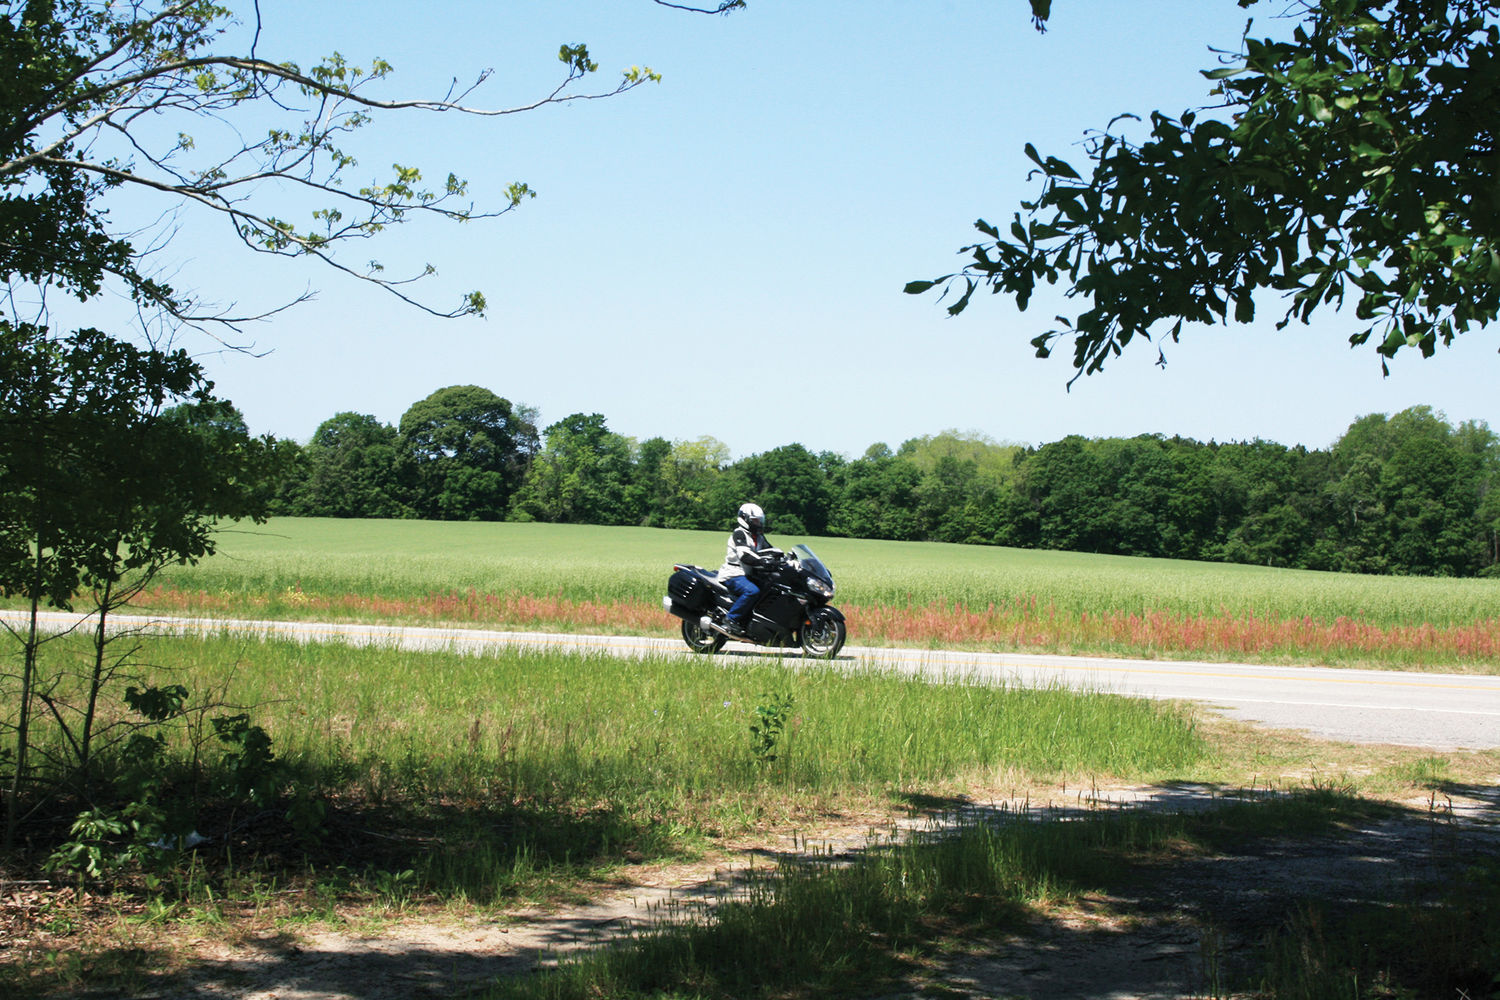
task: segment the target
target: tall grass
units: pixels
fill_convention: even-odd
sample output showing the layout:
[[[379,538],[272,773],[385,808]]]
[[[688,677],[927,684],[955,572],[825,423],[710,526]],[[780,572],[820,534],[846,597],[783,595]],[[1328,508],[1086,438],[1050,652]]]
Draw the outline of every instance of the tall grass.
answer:
[[[1191,718],[1169,706],[1107,695],[956,684],[932,685],[893,675],[795,669],[771,660],[709,661],[684,655],[631,660],[553,652],[433,653],[225,638],[155,640],[151,647],[162,677],[251,709],[284,760],[334,806],[329,831],[369,847],[361,862],[390,871],[413,869],[422,892],[484,900],[628,858],[661,856],[690,849],[704,837],[793,820],[837,803],[891,802],[906,792],[961,791],[975,781],[993,785],[1015,775],[1143,779],[1182,772],[1208,752]],[[767,717],[778,717],[769,746],[764,739]],[[385,830],[374,841],[356,831]]]
[[[807,668],[767,658],[706,660],[679,655],[623,660],[608,655],[504,650],[476,655],[225,637],[205,641],[161,639],[152,648],[194,689],[226,685],[234,701],[256,705],[279,744],[322,766],[404,760],[419,751],[426,778],[457,794],[501,792],[516,799],[552,795],[682,799],[753,789],[771,783],[815,792],[871,784],[901,787],[950,780],[967,772],[1016,769],[1039,775],[1158,773],[1183,767],[1203,752],[1191,720],[1159,704],[1104,695],[974,684],[933,685],[892,674]],[[761,708],[779,700],[790,705],[774,762],[756,758],[749,729]]]

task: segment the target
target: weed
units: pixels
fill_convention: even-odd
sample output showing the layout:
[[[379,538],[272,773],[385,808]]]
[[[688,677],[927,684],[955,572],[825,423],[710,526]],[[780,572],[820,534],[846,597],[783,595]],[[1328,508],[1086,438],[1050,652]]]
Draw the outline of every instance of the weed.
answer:
[[[374,873],[373,881],[375,893],[389,905],[398,908],[404,907],[409,900],[417,883],[415,870],[409,868],[398,872],[378,871]]]
[[[83,880],[100,880],[128,868],[136,870],[153,893],[163,886],[158,872],[171,863],[171,857],[210,840],[196,831],[197,817],[206,806],[196,782],[199,748],[186,723],[189,690],[179,683],[155,688],[127,688],[125,701],[155,728],[135,730],[112,756],[112,788],[73,818],[68,835],[50,854],[45,867]],[[306,783],[294,781],[285,765],[272,750],[272,739],[262,726],[252,724],[246,712],[207,720],[223,750],[210,771],[216,803],[230,810],[223,834],[233,830],[235,812],[247,804],[264,811],[288,791],[290,803],[285,815],[304,843],[315,843],[325,814],[324,805]]]
[[[768,693],[762,696],[764,700],[754,708],[755,721],[748,727],[752,737],[751,754],[756,763],[764,765],[777,761],[778,751],[795,703],[795,697],[789,692]]]

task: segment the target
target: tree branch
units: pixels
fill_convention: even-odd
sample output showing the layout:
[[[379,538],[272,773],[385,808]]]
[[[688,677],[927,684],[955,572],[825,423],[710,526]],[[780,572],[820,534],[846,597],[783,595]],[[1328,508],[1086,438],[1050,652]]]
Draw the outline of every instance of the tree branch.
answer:
[[[131,186],[206,207],[231,219],[240,240],[255,250],[289,256],[309,255],[388,289],[410,282],[357,271],[333,261],[333,246],[351,239],[367,239],[418,209],[454,221],[499,217],[535,195],[526,184],[511,184],[502,207],[484,212],[459,202],[467,185],[453,175],[435,191],[423,190],[417,170],[399,166],[392,181],[347,188],[342,181],[356,161],[335,144],[369,123],[375,112],[422,111],[491,118],[519,114],[556,104],[615,97],[661,77],[649,68],[631,67],[612,89],[574,93],[573,86],[597,68],[583,45],[561,47],[558,58],[568,67],[560,83],[538,99],[510,107],[477,107],[469,98],[491,75],[487,69],[465,88],[455,79],[442,99],[383,99],[367,91],[391,69],[378,59],[367,71],[350,65],[336,54],[309,70],[259,57],[259,6],[247,57],[208,51],[219,40],[223,10],[198,0],[176,0],[152,12],[148,0],[118,6],[96,5],[88,0],[54,0],[40,19],[12,22],[22,41],[0,51],[0,73],[15,78],[15,101],[0,137],[0,188],[33,183],[77,215],[63,231],[69,256],[107,247],[111,259],[61,260],[63,267],[46,274],[35,266],[50,248],[0,243],[0,262],[7,284],[19,274],[42,287],[52,283],[83,299],[98,292],[100,275],[122,276],[137,301],[154,301],[182,319],[191,317],[191,301],[128,264],[143,258],[123,237],[109,232],[92,200],[112,187]],[[273,181],[360,208],[351,214],[330,205],[313,210],[314,226],[300,232],[272,211],[248,208]],[[223,124],[239,137],[227,153],[198,164],[188,126],[173,140],[158,138],[173,114]],[[261,142],[248,142],[235,126],[236,110],[258,106],[297,116],[297,122],[273,122]],[[483,309],[477,293],[453,313],[422,307],[435,315],[456,315]],[[19,223],[12,231],[29,235],[34,227]]]
[[[657,5],[677,10],[695,13],[710,14],[727,14],[733,11],[745,8],[747,0],[724,0],[716,8],[708,9],[672,3],[667,0],[653,0]]]

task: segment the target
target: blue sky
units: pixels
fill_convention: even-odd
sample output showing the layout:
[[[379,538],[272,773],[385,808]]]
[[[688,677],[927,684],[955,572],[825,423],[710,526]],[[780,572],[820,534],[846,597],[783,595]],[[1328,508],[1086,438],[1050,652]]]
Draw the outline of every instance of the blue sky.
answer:
[[[978,216],[1004,222],[1030,192],[1023,144],[1079,161],[1081,136],[1122,112],[1177,111],[1206,102],[1210,46],[1233,48],[1247,15],[1230,0],[1058,0],[1048,33],[1032,30],[1025,1],[751,0],[748,10],[726,18],[677,13],[644,0],[402,4],[262,0],[261,54],[308,63],[335,48],[358,65],[378,55],[397,68],[382,94],[425,97],[491,67],[496,73],[469,103],[513,107],[546,93],[560,77],[559,44],[585,42],[601,66],[593,81],[606,88],[630,64],[652,65],[664,80],[619,97],[495,119],[411,115],[382,119],[353,149],[372,177],[399,160],[438,180],[450,170],[468,179],[479,202],[495,204],[511,181],[527,181],[540,195],[503,219],[462,226],[419,224],[393,231],[368,251],[394,271],[431,261],[440,272],[422,294],[445,307],[476,287],[491,303],[486,320],[435,320],[359,282],[226,249],[190,216],[169,251],[180,263],[177,280],[246,307],[279,301],[312,285],[318,298],[248,331],[262,357],[206,352],[203,361],[254,430],[304,440],[335,411],[355,410],[394,424],[410,404],[445,384],[474,383],[540,410],[543,426],[576,411],[604,413],[612,430],[639,438],[717,436],[739,457],[793,442],[856,456],[870,446],[954,428],[1023,443],[1152,432],[1224,441],[1257,438],[1325,447],[1357,416],[1420,404],[1500,427],[1496,331],[1472,333],[1430,361],[1401,358],[1384,379],[1373,351],[1347,348],[1348,323],[1337,316],[1277,333],[1270,324],[1192,329],[1159,369],[1149,344],[1068,389],[1069,351],[1040,362],[1027,342],[1067,305],[1039,300],[1024,314],[1005,299],[983,295],[954,320],[931,298],[902,295],[903,283],[952,270]],[[1283,33],[1286,25],[1258,20],[1257,33]]]

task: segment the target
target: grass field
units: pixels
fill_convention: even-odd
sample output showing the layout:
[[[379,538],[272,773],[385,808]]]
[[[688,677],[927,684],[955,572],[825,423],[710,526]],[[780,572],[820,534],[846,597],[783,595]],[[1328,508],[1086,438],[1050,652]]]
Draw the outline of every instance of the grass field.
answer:
[[[1204,563],[958,545],[785,537],[777,542],[807,541],[832,569],[855,644],[967,645],[1031,650],[1482,670],[1500,669],[1500,580],[1377,577]],[[720,533],[538,524],[282,519],[223,532],[218,555],[196,567],[173,568],[147,602],[156,609],[273,617],[393,619],[656,633],[676,628],[658,603],[673,562],[718,566],[724,541]]]
[[[892,815],[953,809],[1046,788],[1197,782],[1222,787],[1293,788],[1277,776],[1314,766],[1335,777],[1347,769],[1367,788],[1439,786],[1461,762],[1414,754],[1376,766],[1290,737],[1237,746],[1180,707],[1101,694],[948,684],[760,659],[659,657],[641,660],[512,651],[482,656],[255,640],[228,636],[154,639],[148,653],[156,680],[181,683],[211,704],[173,728],[160,795],[183,796],[211,847],[177,856],[154,852],[37,907],[41,926],[22,926],[0,958],[0,985],[19,997],[69,996],[102,985],[129,995],[160,993],[163,972],[193,959],[172,941],[291,938],[311,926],[350,926],[448,910],[496,912],[538,898],[560,906],[618,880],[629,865],[681,862],[730,841],[830,824],[883,825]],[[949,941],[1026,929],[1033,914],[1111,884],[1137,864],[1160,864],[1229,836],[1325,835],[1383,808],[1342,791],[1333,797],[1267,796],[1201,818],[1106,812],[1066,822],[960,826],[958,837],[864,854],[851,866],[782,867],[702,924],[645,935],[548,976],[497,985],[494,996],[811,996],[902,977],[921,956],[941,956]],[[216,791],[234,780],[203,719],[243,706],[269,732],[287,784],[274,800],[239,807]],[[311,840],[292,827],[293,788],[325,807]],[[1482,915],[1455,940],[1463,946],[1486,926]]]
[[[313,781],[367,803],[446,801],[457,815],[516,809],[551,818],[535,828],[552,836],[577,821],[611,822],[641,838],[654,819],[667,818],[664,829],[743,833],[796,797],[805,801],[963,789],[1023,774],[1071,782],[1106,776],[1147,779],[1186,772],[1208,755],[1191,715],[1169,705],[1109,695],[985,685],[937,685],[889,674],[818,669],[770,658],[713,661],[681,656],[622,659],[604,654],[510,651],[477,656],[225,637],[157,640],[150,647],[162,677],[251,706],[281,752]],[[613,850],[581,842],[546,853],[578,859],[640,847],[617,833]],[[657,834],[658,847],[678,849],[669,835]]]
[[[407,873],[402,891],[435,901],[492,904],[545,893],[560,880],[594,877],[628,860],[690,857],[706,840],[802,822],[827,810],[887,813],[907,796],[960,795],[968,789],[1038,781],[1148,780],[1182,774],[1208,762],[1209,751],[1190,712],[1161,703],[1104,694],[929,682],[876,672],[849,673],[770,658],[710,661],[684,655],[624,660],[603,654],[509,651],[481,655],[282,642],[226,634],[195,639],[152,639],[140,681],[184,685],[201,708],[162,728],[166,747],[156,799],[190,811],[190,827],[229,848],[212,870],[196,874],[176,894],[199,901],[252,892],[277,880],[318,883],[308,867],[336,871],[339,891],[380,898],[393,874]],[[250,823],[221,792],[242,765],[211,734],[210,718],[243,710],[266,732],[281,766],[278,797],[298,788],[329,807],[317,844],[304,844],[281,807]],[[49,647],[52,664],[71,651],[86,662],[90,643],[74,635]],[[53,699],[69,700],[68,673],[64,672]]]
[[[1350,793],[1314,809],[1325,832],[1368,808],[1352,793],[1492,781],[1495,755],[1376,754],[1203,721],[1184,708],[1099,694],[928,683],[760,658],[659,657],[629,662],[598,656],[511,652],[480,656],[273,642],[231,635],[151,641],[141,671],[187,687],[201,707],[171,724],[165,766],[153,774],[152,795],[178,803],[213,844],[199,853],[139,855],[48,896],[17,919],[16,947],[0,954],[0,986],[25,996],[62,996],[97,985],[143,984],[173,961],[180,930],[231,936],[404,913],[576,899],[633,864],[680,862],[732,842],[829,822],[856,823],[1060,786],[1194,782],[1216,787],[1295,788],[1309,773]],[[833,571],[857,641],[1110,649],[1148,655],[1235,655],[1494,668],[1500,582],[1380,579],[1018,550],[809,539]],[[223,534],[221,554],[198,567],[175,569],[151,596],[154,608],[262,617],[343,618],[671,632],[658,596],[673,562],[718,563],[720,534],[536,525],[289,520]],[[668,941],[688,978],[665,986],[668,995],[727,995],[703,984],[761,962],[776,976],[742,995],[794,996],[803,962],[819,966],[854,938],[885,942],[849,975],[876,977],[894,952],[938,948],[970,919],[986,927],[1110,878],[1079,882],[1068,871],[1110,859],[1170,858],[1193,832],[1181,821],[1123,825],[1104,819],[1029,827],[1020,845],[979,828],[953,842],[957,853],[887,855],[766,890],[769,905]],[[211,716],[244,710],[267,731],[279,763],[275,793],[249,803],[230,794],[243,761],[213,738]],[[660,995],[657,985],[630,985],[629,963],[586,972],[575,994],[537,978],[538,996]],[[126,832],[69,833],[78,805],[57,811],[35,842],[71,838],[106,859],[130,846]],[[1301,807],[1269,803],[1225,821],[1240,831],[1258,815],[1280,836]],[[48,645],[48,666],[88,656],[83,635]],[[15,871],[59,880],[39,847]],[[1473,925],[1488,928],[1496,894],[1487,890]],[[139,934],[151,948],[121,947],[120,936]],[[48,697],[66,698],[66,666]],[[782,933],[814,950],[793,955]],[[1279,628],[1282,646],[1254,645]],[[635,969],[661,968],[653,951]]]

